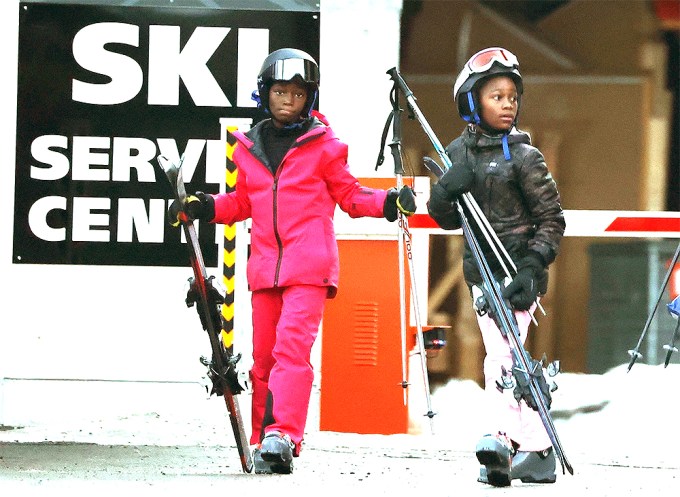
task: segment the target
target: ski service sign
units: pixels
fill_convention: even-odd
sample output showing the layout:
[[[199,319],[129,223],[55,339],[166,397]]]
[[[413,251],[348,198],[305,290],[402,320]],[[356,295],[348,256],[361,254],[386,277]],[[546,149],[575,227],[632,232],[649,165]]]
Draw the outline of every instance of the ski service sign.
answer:
[[[183,170],[188,191],[218,192],[225,181],[226,149],[225,121],[230,119],[258,121],[263,115],[251,98],[262,61],[271,50],[284,47],[301,48],[319,60],[319,12],[104,6],[20,3],[20,9],[13,263],[98,265],[185,266],[186,248],[179,229],[169,226],[165,215],[172,195],[155,158],[160,154],[176,161],[184,154]],[[200,234],[207,266],[217,266],[218,240],[214,225],[200,224]]]

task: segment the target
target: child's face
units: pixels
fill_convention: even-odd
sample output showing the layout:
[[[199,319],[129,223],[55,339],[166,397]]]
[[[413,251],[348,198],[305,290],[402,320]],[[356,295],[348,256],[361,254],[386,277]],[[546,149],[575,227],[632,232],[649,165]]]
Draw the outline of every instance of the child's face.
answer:
[[[509,130],[512,126],[517,114],[518,108],[518,97],[515,83],[510,77],[504,76],[500,76],[489,79],[480,87],[479,94],[482,120],[489,126],[494,129],[503,130]]]
[[[276,82],[271,87],[269,91],[269,109],[275,126],[279,128],[289,124],[294,123],[300,120],[300,116],[307,100],[307,88],[296,82]]]

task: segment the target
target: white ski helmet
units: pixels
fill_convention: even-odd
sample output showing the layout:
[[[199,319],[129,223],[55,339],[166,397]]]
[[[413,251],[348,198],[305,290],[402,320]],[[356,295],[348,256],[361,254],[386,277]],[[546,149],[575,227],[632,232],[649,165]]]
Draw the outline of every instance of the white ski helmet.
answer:
[[[491,76],[502,75],[508,75],[515,83],[518,95],[518,111],[513,126],[517,123],[523,90],[522,77],[518,69],[519,65],[518,59],[512,52],[500,47],[492,47],[480,51],[473,55],[466,63],[457,77],[453,87],[453,95],[456,102],[459,114],[465,121],[480,124],[481,121],[477,91],[482,81]]]
[[[302,112],[302,117],[307,117],[317,97],[320,77],[318,65],[312,56],[301,50],[290,48],[282,48],[270,53],[264,60],[257,79],[257,84],[260,104],[263,109],[269,112],[268,101],[270,88],[274,82],[289,82],[297,78],[306,85],[308,90],[308,97]]]

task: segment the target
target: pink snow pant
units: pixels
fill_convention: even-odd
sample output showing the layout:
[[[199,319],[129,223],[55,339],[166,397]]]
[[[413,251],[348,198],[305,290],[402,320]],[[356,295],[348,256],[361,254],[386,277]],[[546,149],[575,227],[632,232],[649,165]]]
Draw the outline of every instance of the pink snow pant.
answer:
[[[253,336],[253,366],[250,373],[253,392],[252,399],[252,431],[250,443],[257,444],[264,438],[265,432],[277,431],[289,435],[299,451],[305,428],[314,374],[310,360],[312,347],[318,334],[327,295],[327,287],[299,285],[289,287],[258,290],[252,293]]]
[[[477,318],[485,348],[486,354],[484,361],[485,388],[488,405],[487,406],[489,429],[487,433],[505,432],[507,436],[519,445],[519,450],[526,451],[539,451],[550,447],[551,443],[537,411],[530,408],[523,399],[519,404],[513,396],[513,389],[507,389],[500,393],[495,383],[502,378],[502,365],[510,373],[513,365],[511,349],[508,340],[503,336],[492,318],[486,314]],[[526,342],[529,327],[536,304],[528,311],[514,311],[518,325],[522,344]]]

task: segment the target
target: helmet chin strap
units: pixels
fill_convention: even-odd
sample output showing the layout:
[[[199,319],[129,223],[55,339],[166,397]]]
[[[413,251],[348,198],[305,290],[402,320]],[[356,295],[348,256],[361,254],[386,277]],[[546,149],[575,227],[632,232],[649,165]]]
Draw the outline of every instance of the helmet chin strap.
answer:
[[[466,117],[465,121],[472,122],[476,124],[481,124],[481,118],[476,109],[475,105],[472,90],[467,93],[467,98],[470,111],[470,115]]]
[[[502,143],[504,154],[506,161],[509,161],[511,158],[511,156],[508,143],[508,137],[509,131],[505,133],[504,133],[502,137]]]
[[[309,117],[318,95],[318,90],[314,90],[312,95],[311,98],[308,98],[308,101],[305,107],[306,111],[306,117]]]
[[[255,102],[256,102],[258,110],[259,109],[263,109],[265,113],[269,114],[269,109],[264,107],[261,100],[258,90],[254,90],[251,94],[251,100]]]

